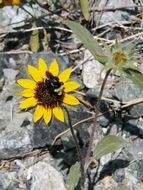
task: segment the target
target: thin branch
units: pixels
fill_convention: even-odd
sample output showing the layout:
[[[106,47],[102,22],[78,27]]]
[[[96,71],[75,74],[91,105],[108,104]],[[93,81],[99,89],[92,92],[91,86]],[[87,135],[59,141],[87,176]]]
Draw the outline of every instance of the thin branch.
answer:
[[[129,101],[127,102],[122,102],[126,105],[122,105],[121,108],[125,108],[133,105],[138,104],[143,102],[143,97],[139,98],[137,98]]]
[[[91,135],[90,137],[89,144],[85,160],[85,165],[84,167],[85,171],[86,171],[90,163],[90,157],[92,149],[93,139],[94,141],[94,136],[96,125],[97,120],[99,112],[100,112],[100,105],[103,92],[107,79],[112,69],[109,69],[106,74],[102,84],[99,96],[95,109],[95,114],[94,121],[92,127]]]
[[[28,50],[24,51],[20,51],[22,50],[18,51],[20,50],[13,51],[15,50],[11,51],[0,52],[0,55],[11,55],[24,54],[31,54],[29,55],[33,54],[33,52]]]
[[[80,162],[80,166],[81,176],[81,187],[84,187],[85,177],[84,169],[84,165],[82,155],[80,150],[80,146],[79,145],[78,140],[74,132],[74,131],[71,121],[69,112],[67,108],[65,106],[65,109],[67,113],[68,118],[68,122],[70,129],[72,135],[74,140],[77,152],[78,158]]]

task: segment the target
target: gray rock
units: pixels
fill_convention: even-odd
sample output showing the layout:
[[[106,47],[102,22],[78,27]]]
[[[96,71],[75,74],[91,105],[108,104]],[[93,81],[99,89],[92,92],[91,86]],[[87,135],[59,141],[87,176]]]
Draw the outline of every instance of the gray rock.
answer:
[[[59,186],[61,190],[63,189],[64,190],[64,184],[62,176],[56,169],[52,167],[51,163],[53,160],[49,153],[47,153],[42,155],[37,156],[33,155],[27,157],[23,157],[23,159],[15,159],[15,160],[11,162],[9,170],[2,168],[1,167],[0,174],[0,190],[25,190],[29,189],[29,190],[33,189],[40,190],[47,189],[49,186],[48,190],[53,187],[54,188],[55,181],[56,179],[59,180],[60,185]],[[47,185],[44,187],[45,183]],[[58,184],[58,181],[57,182],[56,184]],[[36,187],[34,186],[37,185]],[[40,187],[41,184],[41,189]]]
[[[132,81],[126,80],[128,81],[121,82],[117,85],[115,87],[114,91],[114,95],[120,100],[124,102],[129,101],[133,99],[143,97],[143,90],[142,90],[136,85],[132,83],[130,82]]]
[[[86,94],[87,96],[93,98],[98,97],[100,92],[101,87],[102,86],[98,84],[95,88],[89,89]],[[112,98],[112,91],[107,88],[105,88],[103,92],[103,97],[110,98]]]
[[[15,172],[10,172],[5,170],[1,170],[0,173],[0,190],[21,190],[23,189],[19,187],[19,183],[17,179],[17,173]]]
[[[12,111],[11,113],[12,110],[13,102],[9,101],[8,102],[2,101],[0,101],[0,121],[1,119],[0,131],[6,128],[9,123],[11,119],[11,115]]]
[[[32,18],[31,17],[30,13],[31,14],[33,15],[34,13],[32,12],[36,11],[36,16],[41,16],[41,11],[39,10],[41,10],[38,5],[34,4],[31,9],[31,6],[27,4],[25,4],[24,7],[30,14],[28,14],[28,13],[17,6],[4,6],[0,11],[0,19],[2,22],[0,24],[0,33],[7,33],[16,31],[13,29],[16,27],[21,27],[25,25],[25,20],[30,19],[28,18]]]
[[[20,131],[18,130],[22,127],[25,127],[29,125],[30,125],[31,131],[32,129],[32,114],[28,112],[24,112],[20,113],[17,113],[13,114],[13,118],[9,123],[6,128],[6,133],[12,131]],[[31,122],[31,126],[30,124]]]
[[[139,103],[141,104],[133,105],[130,110],[130,114],[134,117],[139,117],[143,116],[143,103]]]
[[[141,119],[132,119],[128,120],[128,121],[124,123],[124,130],[128,132],[130,138],[133,140],[137,137],[142,138],[143,138],[143,126],[142,121],[139,120]]]
[[[90,59],[85,62],[87,63],[84,63],[82,73],[83,79],[83,83],[84,83],[86,87],[91,88],[95,88],[97,85],[99,81],[101,72],[103,69],[103,65],[96,60],[92,59],[91,61]],[[85,51],[84,60],[85,60],[91,55],[88,50]]]
[[[142,181],[143,179],[143,171],[142,173],[143,169],[143,159],[139,160],[137,167],[137,179]]]
[[[131,154],[134,159],[137,160],[141,159],[143,156],[143,148],[142,150],[143,144],[143,140],[139,139],[138,139],[135,144],[133,144],[129,147],[127,151]]]
[[[113,24],[111,23],[117,21],[124,23],[125,24],[126,22],[127,24],[130,19],[130,13],[126,10],[127,11],[121,10],[117,10],[113,11],[105,11],[103,12],[101,17],[100,19],[100,23],[101,25],[107,23]],[[101,1],[99,5],[99,8],[104,9],[104,7],[108,8],[109,7],[119,7],[125,5],[123,6],[129,5],[133,5],[131,6],[135,5],[133,1],[131,0],[117,0],[119,1],[113,0],[109,0],[108,2],[104,1]],[[136,11],[135,10],[134,8],[128,8],[128,10]],[[97,20],[98,16],[95,16],[95,20]]]
[[[8,90],[10,88],[3,90],[1,94],[0,95],[0,124],[1,122],[0,129],[1,135],[5,134],[9,131],[14,131],[19,130],[20,126],[22,126],[23,122],[25,122],[27,120],[32,121],[32,115],[29,113],[28,112],[18,113],[19,109],[16,101],[18,101],[13,96]],[[4,87],[7,88],[7,86]],[[3,131],[4,130],[6,131]]]
[[[114,172],[113,177],[113,178],[117,183],[121,183],[125,177],[125,173],[124,169],[118,169]]]
[[[97,120],[102,127],[107,127],[109,123],[113,121],[115,119],[115,115],[114,112],[110,112],[109,109],[110,111],[110,107],[108,103],[103,103],[105,102],[101,103],[100,108],[100,112],[103,113]]]
[[[33,146],[32,145],[32,141],[31,136],[32,138],[32,132],[29,130],[22,128],[24,129],[22,129],[18,131],[13,131],[9,132],[6,134],[0,137],[0,159],[6,159],[22,155],[23,154],[32,150]]]
[[[14,84],[15,83],[15,79],[19,72],[18,70],[13,70],[15,69],[6,68],[8,69],[3,69],[5,80],[7,84]]]
[[[30,190],[47,190],[66,190],[64,184],[63,178],[59,172],[53,167],[48,163],[44,162],[46,161],[43,161],[39,162],[33,166],[32,165],[31,180],[31,186]]]
[[[65,151],[71,149],[75,148],[75,143],[70,131],[61,137],[61,141],[64,147],[64,149]],[[74,133],[77,135],[76,131],[74,129]]]
[[[129,168],[126,170],[125,171],[126,178],[123,180],[123,183],[127,185],[130,189],[136,190],[140,190],[143,189],[139,187],[140,185],[139,181],[135,178],[133,174],[135,171],[136,170],[131,171],[133,170],[129,170]]]

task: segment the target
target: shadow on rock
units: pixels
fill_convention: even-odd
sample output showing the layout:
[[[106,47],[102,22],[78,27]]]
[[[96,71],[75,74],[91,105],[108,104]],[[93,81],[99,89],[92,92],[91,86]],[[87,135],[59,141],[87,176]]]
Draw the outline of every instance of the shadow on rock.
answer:
[[[118,159],[110,161],[108,163],[104,165],[99,175],[99,177],[96,182],[103,179],[103,178],[107,176],[111,176],[116,170],[127,167],[129,165],[130,161],[126,160]]]

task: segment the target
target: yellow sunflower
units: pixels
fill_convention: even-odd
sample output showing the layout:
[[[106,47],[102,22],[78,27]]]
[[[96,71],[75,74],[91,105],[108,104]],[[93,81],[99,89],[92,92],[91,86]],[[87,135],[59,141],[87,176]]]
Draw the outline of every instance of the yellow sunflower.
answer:
[[[0,0],[0,3],[3,3],[5,5],[19,5],[20,4],[20,0]]]
[[[52,114],[59,120],[63,122],[64,122],[64,115],[62,107],[63,104],[73,105],[77,105],[79,104],[79,100],[71,94],[70,94],[73,90],[77,89],[80,85],[80,84],[74,81],[68,81],[72,71],[72,68],[68,68],[63,71],[63,72],[59,74],[59,67],[57,62],[54,58],[50,65],[48,69],[48,67],[45,61],[41,58],[38,61],[38,68],[35,67],[31,65],[28,65],[28,72],[30,76],[31,76],[33,80],[29,79],[21,79],[17,80],[17,83],[22,87],[26,89],[21,92],[22,96],[26,98],[20,105],[19,107],[22,109],[27,109],[33,107],[35,107],[35,111],[33,117],[35,123],[43,117],[46,124],[47,124],[51,121],[52,115]]]

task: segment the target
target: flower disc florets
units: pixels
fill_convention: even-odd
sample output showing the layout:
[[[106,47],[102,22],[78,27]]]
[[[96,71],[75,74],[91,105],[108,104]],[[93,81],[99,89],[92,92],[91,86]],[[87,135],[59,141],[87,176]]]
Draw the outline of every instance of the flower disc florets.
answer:
[[[53,108],[61,105],[63,101],[64,95],[64,89],[63,82],[59,82],[59,81],[58,77],[53,76],[51,73],[47,72],[46,73],[46,77],[44,81],[38,83],[36,88],[35,91],[35,96],[39,103],[39,105],[41,101],[41,105],[48,108]]]

